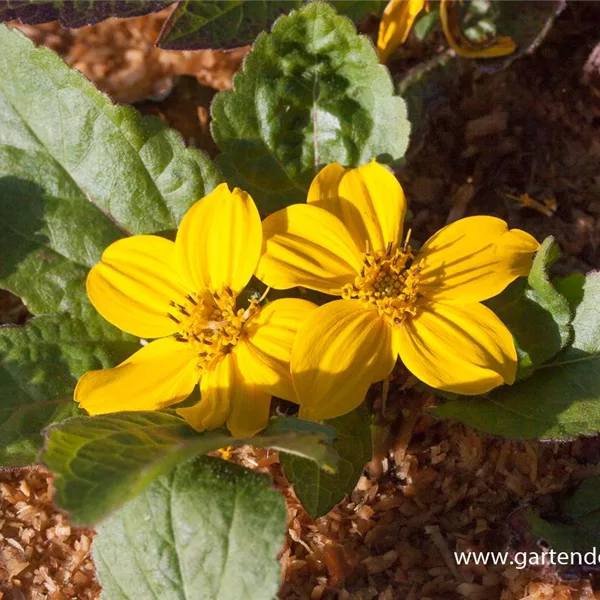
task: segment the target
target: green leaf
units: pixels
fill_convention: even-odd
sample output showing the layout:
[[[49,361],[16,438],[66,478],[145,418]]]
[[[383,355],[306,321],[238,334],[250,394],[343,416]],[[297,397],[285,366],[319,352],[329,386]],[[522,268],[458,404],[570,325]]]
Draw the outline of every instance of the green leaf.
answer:
[[[527,379],[513,385],[499,388],[486,397],[462,398],[446,403],[432,410],[438,417],[452,418],[489,433],[517,439],[570,439],[580,435],[593,434],[600,430],[600,308],[600,272],[593,272],[587,275],[583,291],[583,297],[577,308],[571,325],[573,329],[573,340],[570,346],[564,350],[551,362],[540,367]]]
[[[598,494],[598,487],[600,483],[600,476],[594,476],[583,480],[573,492],[566,497],[562,504],[559,521],[547,521],[542,519],[530,510],[527,515],[527,519],[535,535],[547,541],[556,551],[569,552],[574,551],[584,553],[591,551],[600,544],[600,498]],[[589,565],[597,565],[597,554],[593,563],[584,562],[576,566]]]
[[[272,25],[277,18],[301,6],[305,0],[223,0],[209,1],[183,0],[169,18],[163,27],[157,45],[162,48],[176,50],[215,48],[231,48],[251,44],[259,34]],[[385,6],[387,0],[331,0],[330,2],[340,14],[344,14],[354,21],[359,21],[370,13],[379,14]]]
[[[582,361],[584,366],[595,361],[600,352],[600,271],[595,271],[588,274],[583,285],[583,295],[577,306],[572,324],[573,332],[573,342],[563,355],[563,361]]]
[[[559,293],[564,296],[569,304],[572,313],[575,314],[577,307],[583,298],[583,289],[586,279],[584,273],[576,272],[562,278],[556,278],[553,280],[553,284]]]
[[[339,14],[347,16],[348,18],[357,23],[370,14],[378,16],[383,12],[388,0],[329,0],[329,2]]]
[[[184,147],[181,136],[156,118],[142,118],[133,108],[114,105],[81,74],[67,66],[56,54],[45,48],[38,48],[19,32],[0,25],[0,213],[2,232],[0,236],[0,285],[23,297],[31,311],[36,314],[68,311],[77,317],[87,303],[84,282],[88,269],[97,262],[107,245],[126,234],[155,233],[175,229],[188,208],[217,184],[216,171],[203,153]]]
[[[573,525],[565,523],[548,521],[542,518],[529,507],[525,512],[525,518],[532,534],[538,538],[548,543],[552,549],[562,552],[573,552],[578,544],[578,533],[576,529]]]
[[[293,485],[295,493],[305,509],[312,517],[317,518],[327,513],[349,493],[353,490],[364,469],[365,465],[372,458],[372,448],[369,416],[362,406],[357,409],[341,417],[327,421],[327,424],[335,429],[337,433],[336,449],[340,457],[339,467],[336,473],[326,473],[316,464],[308,459],[282,453],[281,460],[288,481]]]
[[[519,379],[557,354],[570,340],[572,333],[570,324],[573,316],[567,299],[559,293],[549,279],[548,270],[551,264],[556,260],[558,250],[552,237],[548,237],[542,244],[534,259],[527,281],[519,279],[506,289],[503,293],[487,302],[488,306],[501,318],[513,335],[519,355]]]
[[[279,587],[280,571],[277,556],[284,543],[287,516],[284,498],[272,488],[268,477],[216,458],[202,457],[178,467],[155,481],[138,496],[98,527],[93,546],[93,556],[104,600],[136,600],[143,599],[182,600],[273,600]]]
[[[47,429],[47,443],[41,460],[54,472],[55,502],[59,507],[70,512],[73,523],[92,525],[144,489],[151,481],[185,459],[223,447],[249,444],[279,449],[310,458],[326,470],[333,471],[337,466],[337,453],[332,447],[335,431],[329,427],[291,418],[274,419],[261,434],[251,438],[233,438],[224,430],[198,433],[172,413],[158,412],[125,412],[92,417],[76,417]]]
[[[600,495],[597,493],[600,485],[600,476],[595,476],[583,480],[578,486],[575,491],[566,498],[563,504],[563,513],[565,517],[574,520],[582,518],[593,513],[600,513]]]
[[[380,64],[371,40],[358,34],[349,19],[337,15],[331,6],[317,0],[278,20],[270,33],[260,35],[244,63],[243,70],[234,77],[233,90],[217,93],[212,106],[212,134],[223,154],[217,160],[229,182],[250,191],[262,212],[269,212],[295,202],[304,202],[308,188],[316,173],[326,164],[337,161],[348,167],[361,165],[375,158],[387,162],[397,161],[404,155],[408,142],[409,128],[404,101],[393,95],[393,86],[388,70]]]
[[[161,10],[173,2],[174,0],[151,1],[127,0],[54,0],[50,1],[36,0],[0,0],[0,21],[9,21],[18,18],[22,23],[31,24],[37,24],[50,22],[59,19],[63,27],[76,28],[96,23],[112,17],[126,18],[143,15]]]
[[[570,323],[573,317],[569,304],[565,298],[557,291],[550,281],[548,273],[548,269],[557,259],[559,255],[558,247],[554,244],[554,239],[550,236],[543,241],[535,257],[528,278],[528,288],[525,292],[525,297],[536,303],[552,315],[553,319],[557,326],[560,343],[559,349],[564,348],[571,338],[571,333]]]
[[[73,391],[78,378],[86,371],[113,366],[141,347],[138,341],[99,319],[91,319],[85,322],[67,315],[36,317],[24,327],[0,327],[0,465],[16,466],[34,463],[43,441],[40,431],[46,426],[79,413],[77,406],[73,399]]]
[[[419,41],[423,41],[435,28],[438,24],[440,17],[438,7],[431,6],[429,12],[423,12],[418,16],[413,29],[416,37]]]

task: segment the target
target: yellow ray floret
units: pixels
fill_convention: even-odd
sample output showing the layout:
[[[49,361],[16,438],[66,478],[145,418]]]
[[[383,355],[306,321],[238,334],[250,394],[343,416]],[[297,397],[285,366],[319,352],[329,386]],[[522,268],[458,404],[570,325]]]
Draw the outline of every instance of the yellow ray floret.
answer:
[[[399,182],[386,168],[373,162],[359,168],[347,170],[335,163],[319,172],[311,187],[307,204],[288,207],[268,217],[263,223],[264,245],[256,276],[278,290],[300,285],[343,298],[315,309],[300,328],[293,345],[291,363],[293,381],[301,407],[301,416],[317,420],[331,418],[347,413],[361,403],[370,384],[389,376],[398,356],[410,371],[428,385],[455,393],[482,394],[503,383],[514,383],[518,360],[512,336],[497,316],[480,302],[497,295],[517,277],[527,275],[539,243],[522,230],[510,230],[502,219],[484,216],[468,217],[447,226],[426,241],[417,253],[410,247],[410,234],[403,236],[403,222],[407,204]]]
[[[99,264],[92,268],[87,278],[87,289],[91,302],[103,317],[124,331],[143,338],[162,338],[151,342],[115,368],[88,372],[80,380],[75,391],[75,400],[91,414],[133,410],[157,410],[184,400],[200,382],[201,400],[192,407],[178,409],[179,413],[197,430],[212,429],[226,425],[235,436],[251,436],[266,426],[271,395],[297,401],[290,374],[291,347],[298,327],[317,306],[300,299],[279,299],[262,307],[257,300],[251,300],[244,306],[239,306],[238,294],[247,285],[257,266],[263,240],[260,217],[251,196],[236,188],[232,192],[224,183],[192,207],[184,217],[174,242],[153,235],[139,235],[119,240],[106,249]]]
[[[378,36],[377,47],[381,63],[386,63],[392,52],[405,42],[417,17],[425,6],[425,0],[390,0],[386,6],[380,22]]]

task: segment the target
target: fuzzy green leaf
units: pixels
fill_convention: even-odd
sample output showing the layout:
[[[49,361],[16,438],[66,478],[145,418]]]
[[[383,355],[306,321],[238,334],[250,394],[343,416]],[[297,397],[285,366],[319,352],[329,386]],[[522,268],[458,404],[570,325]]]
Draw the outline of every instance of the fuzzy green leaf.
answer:
[[[287,479],[293,485],[295,493],[307,512],[315,518],[319,517],[327,513],[349,493],[353,490],[366,464],[372,457],[372,447],[369,417],[364,408],[360,408],[341,417],[326,422],[337,431],[337,438],[335,445],[340,457],[338,470],[334,473],[326,473],[313,461],[304,458],[283,453],[281,459]]]
[[[513,385],[500,388],[485,397],[461,398],[446,403],[433,410],[437,416],[456,419],[473,427],[489,433],[517,439],[569,439],[581,435],[596,433],[600,428],[600,272],[593,272],[587,275],[583,291],[583,297],[576,308],[575,316],[572,322],[573,342],[549,363],[539,368],[527,379]]]
[[[575,550],[582,541],[586,548],[592,547],[587,544],[587,536],[583,535],[571,524],[542,519],[536,512],[529,508],[525,513],[525,520],[532,534],[545,542],[554,550],[558,552],[570,552]]]
[[[0,0],[0,21],[9,21],[18,18],[22,23],[37,24],[50,22],[60,19],[62,27],[75,28],[97,23],[106,19],[114,17],[126,18],[138,16],[161,10],[173,2],[174,0],[151,1],[129,0],[54,0],[50,1],[38,0]]]
[[[279,587],[280,571],[277,556],[284,542],[287,514],[283,497],[272,488],[268,477],[216,458],[201,457],[178,467],[155,481],[114,515],[98,527],[93,546],[93,556],[102,589],[102,600],[138,600],[143,599],[182,600],[273,600]]]
[[[329,427],[291,418],[275,420],[260,434],[251,438],[232,438],[225,430],[197,433],[174,413],[157,412],[126,412],[90,417],[75,417],[47,430],[47,442],[41,459],[54,472],[56,493],[55,501],[59,507],[70,512],[72,521],[78,524],[94,524],[145,488],[151,481],[185,459],[223,447],[248,444],[279,449],[310,458],[326,470],[333,471],[337,466],[337,454],[332,445],[336,432]]]
[[[513,334],[519,355],[519,378],[530,374],[532,370],[550,359],[569,343],[572,333],[570,324],[573,317],[572,311],[566,298],[558,292],[549,279],[548,270],[557,257],[558,251],[553,239],[549,236],[542,244],[534,259],[531,271],[527,279],[519,279],[506,289],[503,293],[487,302],[488,306],[499,316]]]
[[[183,0],[166,22],[157,43],[159,47],[174,50],[213,48],[232,48],[252,43],[259,34],[271,26],[278,17],[300,7],[306,0],[213,0],[196,1],[192,0]],[[385,0],[329,0],[338,12],[347,16],[354,21],[358,21],[368,14],[381,12],[386,4]]]
[[[600,516],[600,495],[597,493],[600,485],[600,476],[595,476],[583,480],[572,494],[566,498],[563,504],[563,512],[565,517],[573,520],[582,518],[593,513],[598,513]],[[597,530],[600,531],[600,526]]]
[[[84,321],[65,315],[39,317],[32,320],[24,327],[0,327],[0,465],[13,466],[34,463],[43,442],[41,430],[51,424],[80,413],[73,399],[73,391],[78,378],[86,371],[113,366],[140,348],[138,341],[101,320],[92,318]]]
[[[569,304],[572,314],[575,314],[577,307],[583,298],[583,289],[585,284],[586,278],[584,274],[579,272],[575,272],[563,278],[556,278],[553,280],[553,284],[559,293],[564,296]]]
[[[295,202],[304,202],[308,188],[316,173],[325,165],[336,161],[348,167],[364,164],[374,158],[391,163],[402,158],[408,144],[409,128],[404,101],[393,94],[393,85],[387,68],[379,64],[377,54],[370,40],[357,34],[354,26],[347,18],[337,15],[332,7],[316,0],[277,20],[271,33],[259,36],[240,73],[234,79],[233,90],[218,93],[212,105],[212,130],[214,139],[223,153],[217,160],[229,182],[249,191],[263,212],[269,212]]]
[[[591,553],[600,544],[600,499],[598,493],[598,487],[600,483],[600,476],[595,476],[583,480],[574,491],[567,496],[562,503],[560,521],[545,521],[530,510],[527,519],[534,534],[548,542],[556,551],[571,552]],[[580,562],[576,566],[589,565],[587,566],[597,565],[597,554],[592,562]]]
[[[217,184],[216,172],[204,154],[184,146],[180,135],[155,118],[142,118],[133,108],[114,105],[81,74],[67,66],[56,54],[45,48],[38,48],[19,32],[0,25],[0,211],[2,230],[0,237],[0,285],[24,298],[30,310],[36,314],[69,311],[77,317],[87,303],[84,286],[85,274],[111,242],[129,233],[155,233],[175,229],[188,208]]]

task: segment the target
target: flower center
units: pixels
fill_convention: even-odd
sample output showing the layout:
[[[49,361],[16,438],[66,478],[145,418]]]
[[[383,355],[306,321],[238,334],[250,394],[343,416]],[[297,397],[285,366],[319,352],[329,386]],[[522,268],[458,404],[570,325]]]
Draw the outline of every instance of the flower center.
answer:
[[[352,284],[347,284],[343,287],[342,294],[343,299],[357,299],[364,304],[376,307],[380,315],[389,318],[395,325],[402,325],[407,318],[416,315],[421,266],[414,262],[414,255],[408,243],[408,238],[403,247],[392,252],[391,242],[386,251],[367,251],[364,255],[363,266],[360,273]]]
[[[197,352],[199,370],[209,370],[214,362],[234,349],[243,333],[245,323],[260,311],[257,300],[250,300],[248,308],[244,309],[236,309],[236,297],[230,288],[226,287],[220,292],[212,292],[212,298],[207,300],[196,295],[188,295],[186,305],[170,302],[176,314],[169,313],[169,317],[179,325],[179,332],[175,334],[175,340],[193,344]]]

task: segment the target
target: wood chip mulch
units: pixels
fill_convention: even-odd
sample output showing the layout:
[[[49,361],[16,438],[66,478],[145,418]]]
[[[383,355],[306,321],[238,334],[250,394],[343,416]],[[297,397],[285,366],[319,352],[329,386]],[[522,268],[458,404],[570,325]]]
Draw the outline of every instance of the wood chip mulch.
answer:
[[[595,598],[590,582],[584,579],[563,583],[554,571],[519,570],[514,566],[455,565],[453,551],[480,551],[531,550],[532,541],[516,516],[518,507],[532,505],[547,515],[555,513],[554,495],[565,491],[581,478],[598,471],[595,440],[580,441],[569,444],[517,443],[494,439],[453,422],[438,422],[418,409],[414,420],[405,398],[397,398],[388,409],[397,424],[401,411],[404,423],[414,421],[414,427],[407,437],[400,428],[383,457],[383,472],[375,477],[362,476],[351,495],[326,516],[315,521],[305,513],[276,468],[270,467],[276,482],[287,496],[290,518],[287,543],[282,556],[284,580],[280,597],[286,600],[338,600],[401,599],[541,600],[552,598],[575,600]]]
[[[511,516],[519,507],[531,504],[547,516],[556,513],[555,498],[583,477],[598,473],[595,439],[564,444],[544,443],[516,443],[491,438],[452,422],[436,422],[429,415],[420,415],[412,432],[410,445],[403,449],[396,443],[383,459],[383,474],[375,478],[363,475],[354,491],[325,517],[314,520],[303,511],[280,469],[276,452],[246,447],[234,451],[231,460],[271,475],[288,502],[289,520],[286,541],[281,555],[282,577],[281,599],[288,600],[423,600],[427,599],[512,600],[599,600],[587,578],[564,582],[551,570],[520,570],[513,566],[455,565],[452,551],[533,550],[525,532]],[[94,532],[70,528],[67,518],[53,507],[49,487],[52,478],[42,468],[0,471],[0,595],[1,600],[92,600],[100,596],[89,551]],[[393,403],[389,410],[400,410],[401,403]]]
[[[55,509],[52,503],[51,479],[46,471],[40,468],[0,470],[0,600],[93,600],[99,597],[100,587],[95,578],[95,570],[90,554],[90,547],[93,536],[93,531],[72,529],[66,516]]]

